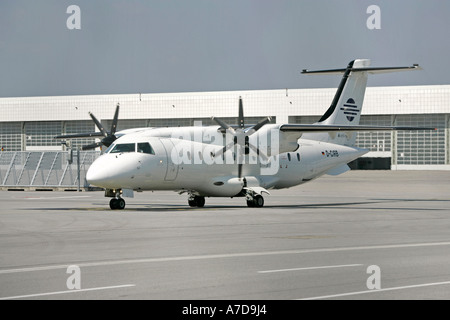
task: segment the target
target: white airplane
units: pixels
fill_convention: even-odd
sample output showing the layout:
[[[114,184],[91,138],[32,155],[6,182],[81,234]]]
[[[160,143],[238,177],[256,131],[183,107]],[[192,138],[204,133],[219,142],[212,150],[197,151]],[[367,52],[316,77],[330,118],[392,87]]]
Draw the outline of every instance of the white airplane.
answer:
[[[368,74],[421,69],[418,65],[406,67],[372,68],[367,58],[351,61],[346,68],[314,71],[303,70],[302,74],[344,74],[330,107],[317,123],[308,125],[298,124],[270,124],[269,116],[253,126],[246,126],[244,122],[242,98],[239,98],[238,126],[231,126],[216,118],[212,118],[219,126],[204,126],[161,128],[143,128],[124,130],[116,133],[119,106],[117,106],[110,133],[106,131],[94,115],[89,113],[100,132],[59,136],[54,138],[65,139],[84,137],[104,137],[101,141],[82,148],[91,149],[104,145],[109,148],[90,166],[85,179],[92,185],[105,188],[105,197],[111,197],[110,209],[125,209],[125,197],[132,197],[134,191],[172,190],[188,196],[188,204],[192,207],[204,207],[206,197],[245,197],[248,207],[262,207],[264,203],[263,194],[270,194],[269,190],[293,187],[315,179],[325,174],[338,175],[351,169],[346,165],[369,151],[355,146],[356,131],[429,130],[433,128],[363,126],[359,125]]]

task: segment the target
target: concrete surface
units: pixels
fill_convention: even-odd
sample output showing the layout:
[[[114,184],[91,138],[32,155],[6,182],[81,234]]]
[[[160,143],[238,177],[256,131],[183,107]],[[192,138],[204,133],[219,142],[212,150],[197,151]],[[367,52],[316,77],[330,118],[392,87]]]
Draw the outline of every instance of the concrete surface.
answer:
[[[299,187],[271,192],[272,196],[265,196],[265,208],[247,208],[244,198],[207,198],[205,208],[189,208],[186,196],[172,192],[135,193],[135,198],[128,200],[124,211],[111,211],[102,192],[0,192],[0,299],[195,299],[246,300],[340,299],[450,299],[450,171],[353,171],[337,177],[326,176]]]

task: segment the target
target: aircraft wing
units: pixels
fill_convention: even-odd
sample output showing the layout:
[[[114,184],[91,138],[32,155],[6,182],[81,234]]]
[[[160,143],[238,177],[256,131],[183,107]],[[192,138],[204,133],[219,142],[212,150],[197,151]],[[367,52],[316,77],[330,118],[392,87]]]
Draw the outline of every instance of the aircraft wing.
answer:
[[[304,134],[313,133],[327,133],[332,137],[341,132],[347,135],[351,134],[352,132],[365,131],[389,131],[404,130],[408,131],[425,130],[436,130],[436,128],[408,127],[410,126],[380,126],[358,125],[333,125],[311,124],[283,124],[278,127],[281,134],[280,139],[280,143],[278,153],[288,152],[296,150],[298,147],[298,139],[302,137]],[[271,155],[274,155],[274,151],[271,151]]]
[[[379,131],[414,130],[438,130],[435,128],[413,127],[405,126],[377,126],[355,125],[350,126],[342,125],[326,125],[304,124],[282,124],[279,129],[283,132],[297,132],[301,133],[310,132],[335,132],[342,131],[346,132],[353,131]]]
[[[75,134],[71,134],[55,136],[54,139],[68,139],[83,138],[100,137],[104,137],[103,133],[99,132],[95,132],[91,133],[87,133]]]

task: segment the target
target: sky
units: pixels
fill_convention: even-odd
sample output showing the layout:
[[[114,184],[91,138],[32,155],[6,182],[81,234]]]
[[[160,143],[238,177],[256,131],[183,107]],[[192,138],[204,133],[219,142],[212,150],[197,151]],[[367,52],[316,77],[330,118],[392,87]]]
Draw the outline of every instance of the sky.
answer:
[[[343,68],[352,60],[359,58],[371,59],[373,66],[407,66],[417,63],[423,67],[421,71],[375,75],[369,79],[368,86],[389,86],[450,84],[450,1],[440,0],[149,0],[1,0],[0,5],[0,97],[52,96],[67,95],[154,93],[313,88],[330,88],[339,86],[339,77],[326,75],[300,75],[302,69]],[[72,5],[78,6],[80,14],[67,9]],[[371,5],[377,5],[378,12],[367,10]]]

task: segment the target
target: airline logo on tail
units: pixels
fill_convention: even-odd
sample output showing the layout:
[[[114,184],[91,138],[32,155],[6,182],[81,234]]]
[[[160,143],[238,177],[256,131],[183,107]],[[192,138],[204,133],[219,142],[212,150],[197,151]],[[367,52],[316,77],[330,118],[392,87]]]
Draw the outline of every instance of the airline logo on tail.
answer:
[[[340,108],[344,113],[345,114],[348,121],[352,122],[359,112],[358,107],[355,102],[353,98],[349,98],[343,106],[344,107]]]

